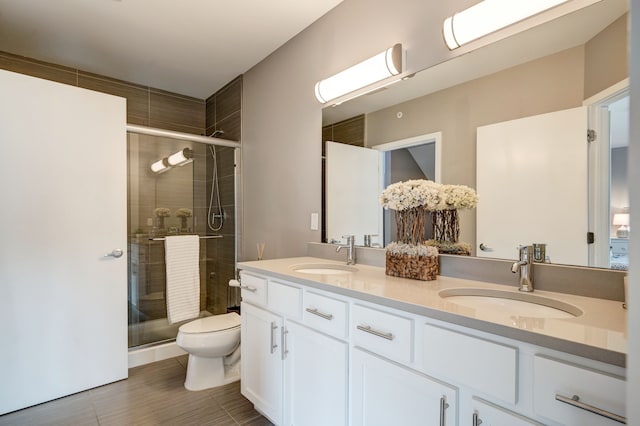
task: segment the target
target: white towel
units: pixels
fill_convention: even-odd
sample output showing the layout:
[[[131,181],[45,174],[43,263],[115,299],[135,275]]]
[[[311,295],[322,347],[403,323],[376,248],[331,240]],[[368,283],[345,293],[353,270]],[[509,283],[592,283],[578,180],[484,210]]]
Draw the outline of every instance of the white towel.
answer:
[[[184,236],[167,236],[165,240],[166,284],[167,317],[170,324],[189,319],[198,317],[199,313],[200,285],[199,260],[199,237],[195,235],[186,235]]]

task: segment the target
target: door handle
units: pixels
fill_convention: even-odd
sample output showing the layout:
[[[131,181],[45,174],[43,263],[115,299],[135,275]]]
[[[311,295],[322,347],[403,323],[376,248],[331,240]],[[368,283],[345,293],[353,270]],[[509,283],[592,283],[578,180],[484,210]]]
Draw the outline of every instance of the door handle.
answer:
[[[113,249],[112,252],[104,254],[103,258],[104,257],[109,257],[120,258],[123,254],[124,253],[122,249]]]

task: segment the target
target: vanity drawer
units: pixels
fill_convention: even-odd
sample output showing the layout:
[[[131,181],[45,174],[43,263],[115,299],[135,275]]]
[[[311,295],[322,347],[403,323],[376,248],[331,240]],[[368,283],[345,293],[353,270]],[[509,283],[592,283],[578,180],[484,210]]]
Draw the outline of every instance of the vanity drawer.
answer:
[[[347,335],[347,321],[348,303],[344,301],[338,300],[311,292],[306,292],[303,297],[303,319],[305,324],[311,327],[329,334],[335,337],[344,339]]]
[[[412,363],[412,348],[413,320],[387,312],[374,309],[359,305],[353,305],[351,316],[351,325],[352,340],[355,345],[395,361],[406,363]]]
[[[513,404],[517,403],[518,350],[516,348],[478,338],[429,324],[425,324],[422,331],[423,335],[423,368],[427,374],[467,386],[503,401]]]
[[[291,318],[299,319],[301,316],[301,301],[302,291],[300,288],[287,284],[276,281],[269,281],[267,294],[268,302],[267,304],[269,308],[276,312]]]
[[[267,283],[267,279],[262,277],[256,276],[242,271],[240,272],[241,288],[242,286],[241,294],[243,301],[249,302],[258,305],[264,306],[266,303]]]
[[[534,392],[533,396],[534,412],[538,415],[568,425],[612,425],[620,423],[606,417],[606,415],[625,416],[625,382],[623,378],[538,355],[534,357]],[[588,411],[591,406],[604,411],[601,415]],[[574,401],[577,396],[579,401]]]

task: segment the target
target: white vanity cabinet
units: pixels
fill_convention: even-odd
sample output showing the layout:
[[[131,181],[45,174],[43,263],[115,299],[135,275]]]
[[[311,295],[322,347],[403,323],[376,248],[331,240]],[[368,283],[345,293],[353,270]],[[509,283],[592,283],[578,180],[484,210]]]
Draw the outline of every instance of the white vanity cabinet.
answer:
[[[544,356],[535,356],[533,361],[534,369],[534,392],[533,399],[535,412],[551,424],[568,424],[602,426],[619,424],[624,420],[625,410],[625,380],[621,377],[592,369],[557,360]]]
[[[392,425],[436,425],[441,426],[457,424],[457,389],[453,387],[388,360],[381,358],[361,349],[352,349],[351,368],[351,425],[383,426]]]
[[[625,393],[624,368],[553,350],[445,321],[370,302],[362,298],[345,296],[306,285],[255,274],[246,280],[242,271],[242,284],[252,286],[243,290],[242,319],[242,393],[276,425],[468,425],[478,426],[573,425],[612,425],[625,420]]]
[[[289,283],[241,273],[242,295],[241,393],[254,404],[255,408],[277,425],[346,425],[348,408],[348,377],[347,373],[348,353],[348,343],[330,335],[333,330],[344,335],[346,316],[346,303],[314,294],[304,301],[302,288]],[[257,297],[253,288],[264,289],[264,297]],[[305,316],[301,314],[305,305]]]
[[[286,342],[284,400],[285,425],[306,425],[311,426],[346,425],[348,404],[347,381],[348,343],[333,338],[292,321],[288,321],[285,326]]]
[[[472,412],[467,414],[466,418],[462,415],[461,424],[469,424],[472,426],[540,426],[543,424],[496,405],[477,397],[472,397]]]
[[[275,423],[282,424],[283,378],[283,364],[280,346],[283,323],[282,317],[242,301],[241,308],[242,317],[241,322],[241,393],[252,402],[256,408]]]

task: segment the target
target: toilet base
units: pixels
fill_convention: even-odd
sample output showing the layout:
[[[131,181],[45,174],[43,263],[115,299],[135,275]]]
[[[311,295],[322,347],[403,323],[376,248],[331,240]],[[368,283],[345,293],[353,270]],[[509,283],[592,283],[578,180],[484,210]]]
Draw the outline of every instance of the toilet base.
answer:
[[[189,354],[186,378],[184,385],[187,390],[194,391],[209,389],[237,381],[240,379],[240,363],[239,361],[231,365],[225,366],[223,357],[212,358],[197,356]]]

